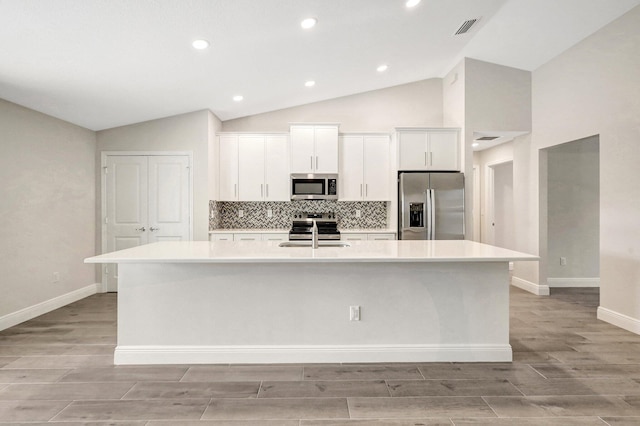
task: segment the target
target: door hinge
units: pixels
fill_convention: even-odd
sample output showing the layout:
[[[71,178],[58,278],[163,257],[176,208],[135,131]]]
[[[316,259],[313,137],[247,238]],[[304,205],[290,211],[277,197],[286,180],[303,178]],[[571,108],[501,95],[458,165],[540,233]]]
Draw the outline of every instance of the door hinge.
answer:
[[[108,168],[109,167],[105,166],[103,168],[105,174],[108,174]]]
[[[110,223],[108,221],[108,217],[105,217],[104,222],[105,220],[105,224],[106,224]]]

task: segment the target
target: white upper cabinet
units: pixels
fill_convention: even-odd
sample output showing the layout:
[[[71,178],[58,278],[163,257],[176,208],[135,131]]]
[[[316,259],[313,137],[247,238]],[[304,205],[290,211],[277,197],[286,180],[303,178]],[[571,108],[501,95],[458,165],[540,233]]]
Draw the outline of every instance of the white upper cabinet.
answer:
[[[238,201],[238,135],[234,134],[218,135],[219,151],[219,165],[218,169],[219,173],[219,201]]]
[[[290,201],[290,190],[289,185],[290,181],[289,164],[289,145],[287,135],[267,135],[265,138],[265,184],[264,201]]]
[[[264,184],[265,168],[265,140],[263,136],[259,135],[240,135],[238,139],[238,161],[239,177],[238,182],[239,192],[238,201],[258,201],[263,199],[265,190]]]
[[[423,170],[446,171],[459,171],[460,166],[459,155],[459,129],[419,129],[398,129],[399,161],[399,170]]]
[[[343,135],[340,140],[340,162],[339,183],[341,187],[339,192],[341,201],[385,201],[390,200],[390,141],[388,135]]]
[[[289,185],[289,161],[288,136],[283,134],[266,135],[262,134],[225,134],[219,136],[220,151],[219,172],[219,201],[286,201],[290,200]]]
[[[292,125],[290,130],[291,140],[291,173],[338,173],[338,125]]]

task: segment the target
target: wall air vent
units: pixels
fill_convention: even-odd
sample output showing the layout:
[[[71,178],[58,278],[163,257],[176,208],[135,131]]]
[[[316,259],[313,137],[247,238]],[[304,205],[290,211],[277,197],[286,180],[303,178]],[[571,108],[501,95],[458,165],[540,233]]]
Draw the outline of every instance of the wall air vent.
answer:
[[[487,141],[494,140],[498,138],[497,136],[485,136],[481,137],[474,140],[481,141]]]
[[[454,35],[459,35],[467,33],[476,23],[479,19],[471,19],[464,22],[455,33]]]

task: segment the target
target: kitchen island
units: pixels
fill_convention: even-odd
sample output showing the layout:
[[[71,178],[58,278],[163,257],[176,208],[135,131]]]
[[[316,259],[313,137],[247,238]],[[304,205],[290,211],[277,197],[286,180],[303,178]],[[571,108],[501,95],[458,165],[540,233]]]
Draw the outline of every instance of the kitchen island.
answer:
[[[349,247],[281,247],[274,241],[228,242],[191,241],[187,242],[160,242],[88,258],[86,263],[117,263],[119,276],[117,345],[114,356],[114,364],[278,363],[401,362],[440,362],[444,361],[495,362],[512,361],[512,352],[509,343],[509,261],[538,260],[535,256],[468,241],[352,241]]]

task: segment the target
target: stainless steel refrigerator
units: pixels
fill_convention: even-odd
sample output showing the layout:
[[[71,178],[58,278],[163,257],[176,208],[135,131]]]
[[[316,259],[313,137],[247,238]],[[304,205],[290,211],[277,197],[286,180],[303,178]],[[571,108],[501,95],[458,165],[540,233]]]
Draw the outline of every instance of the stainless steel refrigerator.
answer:
[[[398,182],[398,206],[399,210],[398,227],[398,235],[400,240],[457,240],[464,239],[465,230],[464,223],[464,175],[460,173],[434,172],[400,172]]]

